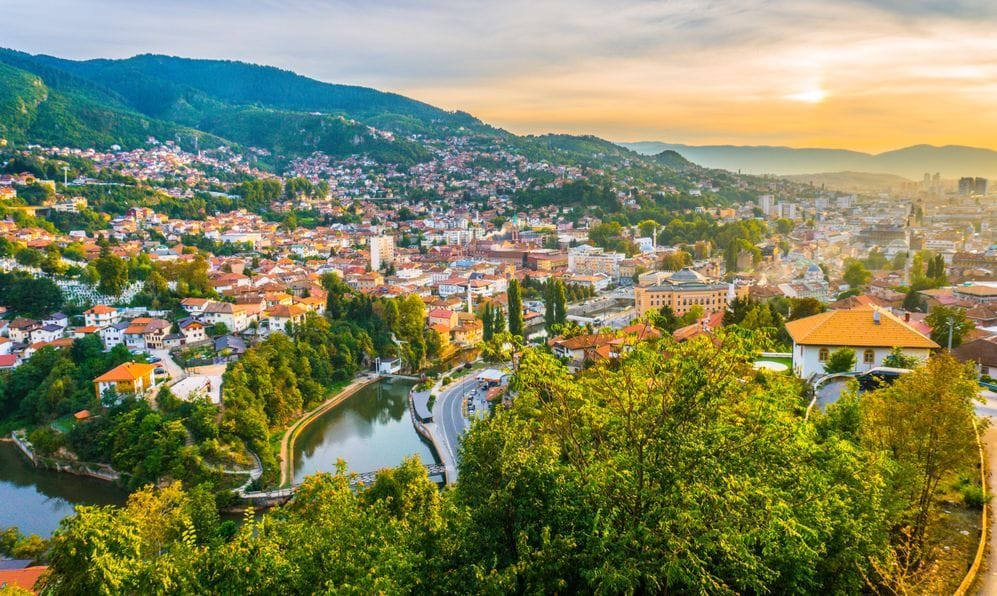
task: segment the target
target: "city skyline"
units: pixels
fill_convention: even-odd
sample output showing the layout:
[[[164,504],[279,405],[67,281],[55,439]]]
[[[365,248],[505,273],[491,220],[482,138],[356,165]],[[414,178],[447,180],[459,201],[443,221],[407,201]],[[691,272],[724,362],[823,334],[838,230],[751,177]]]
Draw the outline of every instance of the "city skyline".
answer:
[[[147,52],[202,58],[233,59],[282,67],[323,81],[369,86],[406,95],[451,110],[462,110],[516,133],[560,132],[596,135],[616,141],[661,141],[694,144],[774,145],[846,148],[874,153],[916,144],[992,147],[997,118],[986,102],[997,86],[997,40],[990,35],[997,8],[981,1],[960,2],[865,0],[846,2],[626,2],[608,9],[595,2],[529,4],[524,2],[467,4],[441,0],[426,3],[322,1],[241,5],[227,0],[211,2],[125,3],[115,0],[81,5],[61,0],[33,5],[5,3],[4,11],[16,26],[2,44],[24,51],[81,59],[100,57],[119,58]]]

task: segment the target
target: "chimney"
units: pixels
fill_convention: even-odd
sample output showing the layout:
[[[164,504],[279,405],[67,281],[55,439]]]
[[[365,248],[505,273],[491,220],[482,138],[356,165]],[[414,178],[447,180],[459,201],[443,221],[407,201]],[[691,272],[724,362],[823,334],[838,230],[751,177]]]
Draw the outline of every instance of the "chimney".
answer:
[[[873,321],[875,325],[879,325],[880,323],[880,313],[878,310],[874,310],[873,315]]]
[[[904,321],[909,323],[910,319],[910,312],[905,312],[905,314]]]

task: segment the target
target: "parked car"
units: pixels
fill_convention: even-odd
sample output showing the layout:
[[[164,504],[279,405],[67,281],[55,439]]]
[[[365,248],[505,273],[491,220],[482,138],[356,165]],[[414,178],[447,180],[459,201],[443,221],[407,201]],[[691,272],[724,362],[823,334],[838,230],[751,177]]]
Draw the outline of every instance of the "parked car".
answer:
[[[865,391],[871,391],[892,383],[902,375],[910,372],[910,369],[906,369],[886,367],[876,367],[857,376],[859,384],[860,390]]]

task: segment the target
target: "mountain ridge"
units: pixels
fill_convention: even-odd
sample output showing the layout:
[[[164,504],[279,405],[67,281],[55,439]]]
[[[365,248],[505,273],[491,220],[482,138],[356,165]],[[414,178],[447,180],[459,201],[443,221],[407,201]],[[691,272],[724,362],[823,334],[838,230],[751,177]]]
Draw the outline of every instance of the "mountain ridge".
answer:
[[[652,155],[664,150],[671,150],[702,166],[754,174],[789,175],[811,175],[816,172],[829,173],[848,171],[867,173],[889,174],[913,180],[921,179],[924,173],[933,174],[937,172],[948,179],[970,176],[997,177],[997,150],[961,145],[941,145],[919,144],[878,153],[868,153],[854,150],[831,148],[798,148],[774,145],[690,145],[650,141],[638,142],[621,142],[620,145],[646,155]]]

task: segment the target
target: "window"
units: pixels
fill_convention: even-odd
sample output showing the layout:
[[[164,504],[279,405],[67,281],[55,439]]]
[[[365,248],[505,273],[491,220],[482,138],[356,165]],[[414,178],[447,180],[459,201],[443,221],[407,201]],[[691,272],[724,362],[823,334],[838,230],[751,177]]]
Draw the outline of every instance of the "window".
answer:
[[[868,349],[864,351],[863,358],[863,362],[866,364],[873,364],[875,359],[875,354],[872,349]]]
[[[819,362],[826,362],[829,357],[829,350],[826,348],[821,348],[818,354],[818,358]]]

